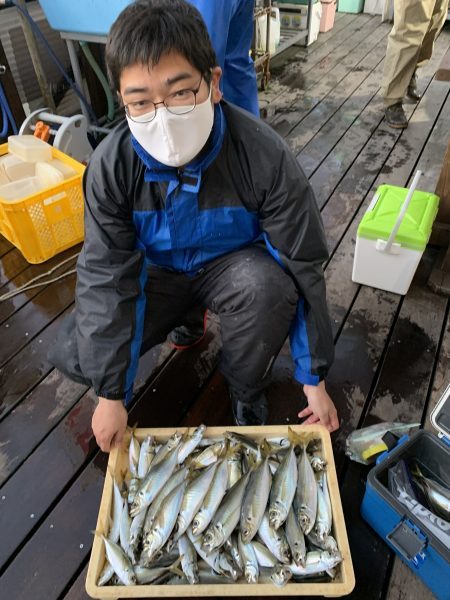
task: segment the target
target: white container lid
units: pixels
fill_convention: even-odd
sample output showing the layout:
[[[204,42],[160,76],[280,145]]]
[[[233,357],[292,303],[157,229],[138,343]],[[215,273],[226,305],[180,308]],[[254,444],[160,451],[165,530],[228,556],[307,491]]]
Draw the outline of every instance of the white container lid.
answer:
[[[32,135],[15,135],[8,137],[8,151],[12,154],[27,162],[48,161],[52,160],[52,147],[42,140]]]

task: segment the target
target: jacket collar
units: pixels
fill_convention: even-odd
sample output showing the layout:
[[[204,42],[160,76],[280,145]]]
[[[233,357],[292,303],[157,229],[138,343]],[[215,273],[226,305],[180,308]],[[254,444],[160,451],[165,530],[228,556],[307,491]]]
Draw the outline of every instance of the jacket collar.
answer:
[[[138,156],[146,167],[144,177],[145,181],[151,182],[164,181],[179,181],[182,174],[181,182],[183,191],[198,192],[200,186],[202,174],[213,161],[216,157],[221,149],[226,129],[226,119],[220,104],[216,104],[214,108],[214,122],[212,130],[204,149],[200,154],[200,156],[189,163],[184,167],[182,173],[177,167],[170,167],[159,162],[144,149],[131,134],[133,148]]]

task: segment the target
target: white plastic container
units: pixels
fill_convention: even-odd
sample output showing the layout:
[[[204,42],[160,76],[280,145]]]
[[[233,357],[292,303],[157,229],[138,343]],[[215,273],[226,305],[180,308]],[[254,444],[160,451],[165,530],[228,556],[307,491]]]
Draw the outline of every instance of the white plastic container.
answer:
[[[276,49],[280,42],[280,12],[278,7],[272,7],[270,19],[269,54],[274,54]],[[267,15],[262,15],[256,19],[256,49],[261,52],[266,52],[267,32]]]
[[[27,162],[50,161],[52,158],[52,151],[50,145],[38,138],[32,135],[16,135],[8,137],[8,148],[10,153]]]
[[[26,197],[31,196],[41,191],[44,187],[37,177],[29,177],[0,186],[0,199],[5,200],[9,202],[19,200]]]
[[[434,194],[419,191],[413,192],[421,172],[418,172],[410,189],[384,185],[379,187],[358,228],[352,276],[354,282],[400,294],[406,294],[410,285],[431,233],[432,226],[438,210],[439,198]]]

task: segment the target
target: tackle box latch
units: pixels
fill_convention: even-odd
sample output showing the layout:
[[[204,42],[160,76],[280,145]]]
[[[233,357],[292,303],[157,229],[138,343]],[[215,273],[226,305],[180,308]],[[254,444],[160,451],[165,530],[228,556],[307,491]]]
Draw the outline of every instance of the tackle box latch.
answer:
[[[427,538],[414,523],[407,519],[405,519],[399,522],[392,531],[387,535],[387,539],[409,564],[417,568],[425,560],[426,556],[424,550],[427,544]]]

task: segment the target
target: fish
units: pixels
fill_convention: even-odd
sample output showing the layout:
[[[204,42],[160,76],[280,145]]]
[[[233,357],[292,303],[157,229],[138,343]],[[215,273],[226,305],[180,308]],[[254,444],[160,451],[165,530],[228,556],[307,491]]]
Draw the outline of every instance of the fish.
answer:
[[[112,541],[102,534],[100,535],[104,542],[107,559],[114,571],[124,585],[135,585],[137,582],[132,565],[128,557],[119,545]]]
[[[325,470],[328,462],[319,456],[315,455],[310,458],[311,465],[315,473],[319,473]]]
[[[138,467],[140,452],[140,445],[134,434],[136,426],[132,429],[131,433],[129,447],[129,471],[133,477],[138,477]]]
[[[268,569],[263,569],[261,570],[259,579],[260,583],[272,583],[276,586],[281,588],[285,586],[289,581],[292,577],[292,573],[289,568],[285,565],[276,565],[275,567]]]
[[[163,500],[170,492],[187,478],[189,474],[189,470],[187,467],[183,467],[173,473],[173,474],[160,491],[148,508],[143,527],[144,535],[149,532]]]
[[[237,580],[239,573],[233,565],[229,561],[224,553],[218,550],[207,552],[202,543],[202,535],[195,536],[188,527],[186,534],[194,546],[198,554],[217,574],[232,578],[235,582]]]
[[[448,521],[450,521],[450,490],[431,478],[425,477],[416,462],[411,472],[415,482],[423,493],[430,506],[429,507],[439,516]]]
[[[185,435],[178,432],[175,432],[167,441],[166,443],[159,448],[154,457],[152,463],[152,467],[154,467],[161,462],[165,460],[170,453],[179,445],[181,441],[187,437],[187,431]]]
[[[167,541],[175,525],[187,484],[187,480],[184,480],[164,498],[153,522],[150,531],[144,536],[143,543],[143,548],[141,557],[145,562],[144,566],[148,566],[156,554],[163,546]]]
[[[207,493],[210,487],[216,471],[216,464],[212,464],[201,472],[200,474],[189,482],[187,486],[177,520],[177,531],[175,539],[184,534],[186,530],[190,525],[196,514],[200,508]]]
[[[270,551],[265,545],[258,541],[254,539],[250,543],[253,547],[258,563],[262,567],[273,567],[277,565],[279,561]]]
[[[228,466],[227,461],[223,460],[217,465],[213,480],[200,508],[194,517],[192,523],[192,531],[194,535],[198,535],[204,532],[210,523],[220,504],[227,490],[228,480]]]
[[[149,472],[143,481],[135,497],[129,514],[134,517],[141,511],[148,507],[159,492],[169,479],[177,466],[178,462],[178,446],[176,446],[167,454],[166,459],[159,462],[155,465],[155,458]]]
[[[310,546],[314,546],[322,550],[326,550],[331,554],[336,554],[339,552],[337,543],[334,537],[328,534],[323,541],[319,540],[316,535],[314,531],[311,531],[306,537],[308,541]]]
[[[331,530],[331,512],[325,495],[320,485],[317,485],[317,510],[316,519],[314,525],[314,531],[319,541],[323,541],[329,534]]]
[[[133,562],[134,557],[132,552],[130,556],[130,538],[131,520],[128,509],[128,504],[125,502],[123,505],[123,509],[120,522],[120,526],[119,535],[120,545],[124,551],[130,558]]]
[[[182,464],[189,455],[193,452],[200,442],[203,437],[204,433],[207,427],[203,424],[196,428],[192,435],[182,442],[178,454],[178,464]]]
[[[292,506],[286,521],[285,531],[287,540],[292,554],[292,558],[297,565],[302,565],[304,566],[306,558],[306,546],[305,539],[302,528],[300,526],[297,520],[296,513]]]
[[[242,502],[250,473],[249,471],[231,488],[227,492],[209,526],[203,537],[203,545],[209,552],[220,547],[230,535],[240,520]]]
[[[119,486],[115,478],[111,475],[113,482],[113,503],[112,516],[110,520],[110,529],[108,537],[111,541],[115,543],[119,540],[120,530],[120,523],[122,515],[123,507],[124,502],[121,494]]]
[[[298,471],[294,448],[290,447],[276,472],[270,492],[269,509],[269,521],[272,527],[276,530],[286,521],[289,512],[297,489]]]
[[[179,556],[174,563],[168,566],[162,566],[150,568],[138,565],[134,568],[136,578],[138,583],[143,585],[148,584],[154,583],[160,577],[168,572],[173,573],[179,576],[183,575],[178,566],[182,560]]]
[[[136,555],[138,546],[141,540],[144,522],[147,514],[147,510],[144,510],[136,515],[131,521],[130,530],[129,556],[131,554],[133,562],[136,562]]]
[[[190,461],[189,466],[193,469],[197,469],[208,466],[212,464],[217,462],[226,449],[227,444],[225,440],[223,440],[211,445],[207,447]]]
[[[105,564],[101,572],[97,581],[97,586],[101,587],[102,586],[106,585],[111,579],[115,573],[113,568],[110,564],[106,558],[105,560]]]
[[[234,563],[239,570],[243,572],[244,570],[244,564],[241,556],[239,552],[238,541],[238,534],[232,534],[225,542],[224,547],[225,551],[227,551],[231,557]]]
[[[237,445],[238,446],[230,446],[227,453],[228,475],[228,488],[233,487],[238,480],[242,477],[243,473],[242,456],[242,452],[241,447]]]
[[[181,559],[181,565],[183,573],[190,584],[195,584],[199,583],[198,565],[197,558],[197,553],[192,543],[186,535],[181,535],[178,540],[178,548]]]
[[[311,551],[307,553],[305,564],[304,566],[292,563],[288,566],[294,576],[306,576],[320,573],[321,572],[331,570],[342,561],[342,557],[340,553],[334,554],[322,550],[320,551]]]
[[[250,542],[257,532],[265,511],[271,490],[272,478],[268,462],[268,453],[251,473],[247,484],[242,502],[240,521],[240,530],[242,541],[246,544]],[[264,453],[264,441],[261,449]]]
[[[282,528],[275,530],[270,526],[268,511],[266,511],[264,515],[258,530],[258,535],[263,543],[264,543],[273,555],[282,563],[289,564],[291,560],[291,552],[284,532]]]
[[[305,534],[309,533],[312,529],[316,520],[318,495],[317,492],[317,484],[313,469],[307,456],[306,445],[302,445],[302,450],[298,462],[298,476],[296,493],[295,498],[295,505],[298,511],[297,517],[300,525]]]
[[[144,440],[141,445],[138,463],[137,471],[137,475],[139,479],[143,479],[147,474],[151,465],[155,452],[155,448],[152,436],[147,436]]]
[[[247,583],[257,583],[259,575],[259,566],[255,551],[251,543],[244,543],[242,537],[243,536],[238,536],[238,545],[239,553],[244,564],[244,575]]]

